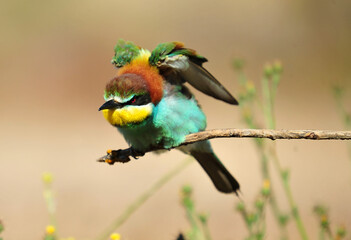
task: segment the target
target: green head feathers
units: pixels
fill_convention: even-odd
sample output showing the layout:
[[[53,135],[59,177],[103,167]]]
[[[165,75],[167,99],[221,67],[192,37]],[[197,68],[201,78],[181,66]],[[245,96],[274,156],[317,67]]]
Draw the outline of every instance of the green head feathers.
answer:
[[[111,61],[111,63],[117,67],[121,67],[131,62],[135,57],[139,55],[140,47],[139,47],[132,42],[128,41],[124,41],[123,39],[119,39],[114,49],[115,54]]]

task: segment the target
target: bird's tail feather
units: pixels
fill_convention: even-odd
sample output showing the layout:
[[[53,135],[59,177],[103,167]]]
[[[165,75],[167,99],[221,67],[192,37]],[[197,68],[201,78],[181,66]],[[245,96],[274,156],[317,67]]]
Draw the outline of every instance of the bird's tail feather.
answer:
[[[214,154],[208,141],[200,143],[208,145],[205,152],[203,148],[194,148],[194,147],[190,150],[190,154],[197,160],[206,172],[212,181],[215,186],[220,192],[227,193],[237,193],[240,187],[237,181],[230,173],[221,162],[215,154]]]

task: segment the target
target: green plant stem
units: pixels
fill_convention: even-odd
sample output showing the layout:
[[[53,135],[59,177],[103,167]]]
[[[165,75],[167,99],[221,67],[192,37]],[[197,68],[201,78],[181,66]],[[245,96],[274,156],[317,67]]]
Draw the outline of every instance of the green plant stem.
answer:
[[[257,146],[259,150],[261,157],[261,169],[264,181],[265,180],[270,180],[270,173],[268,164],[269,160],[268,156],[264,153],[264,149],[261,144],[261,146]]]
[[[182,162],[174,168],[172,169],[163,176],[147,190],[138,197],[135,201],[130,204],[120,216],[116,219],[95,239],[98,240],[104,240],[108,239],[109,235],[115,231],[119,227],[141,206],[153,195],[163,186],[193,162],[193,158],[189,157]]]
[[[280,227],[281,233],[281,239],[288,239],[288,237],[285,225],[281,223],[280,218],[283,214],[278,205],[276,198],[275,193],[272,187],[271,186],[269,201],[273,214],[276,220]],[[263,176],[263,178],[269,180],[272,186],[271,176],[269,171],[268,162],[268,157],[266,153],[265,154],[264,149],[263,147],[259,147],[259,151],[261,155],[261,165]]]
[[[262,176],[264,180],[268,180],[272,183],[269,168],[269,158],[265,152],[265,142],[261,139],[255,139],[255,144],[258,151],[260,155],[261,161],[261,166]],[[283,214],[279,207],[273,190],[271,190],[269,201],[273,214],[276,220],[280,227],[281,233],[281,239],[288,239],[288,237],[285,225],[281,224],[280,218]],[[266,104],[258,104],[262,109],[266,109],[264,113],[266,117],[266,122],[271,128],[274,127],[273,120],[271,119],[272,113],[272,109],[270,106],[268,109],[263,106],[267,105],[271,106],[272,101],[270,97],[271,96],[269,88],[268,78],[264,77],[263,83],[264,87],[264,93]],[[252,129],[258,128],[258,125],[254,121],[253,116],[247,118],[243,118],[247,126]],[[239,80],[241,85],[245,85],[247,80],[245,76],[241,73],[239,76]],[[246,106],[251,112],[253,108],[253,102],[249,101],[251,102],[246,102]],[[250,236],[253,236],[253,230],[251,226],[248,226]],[[242,111],[245,111],[245,106],[239,105]]]
[[[194,209],[188,209],[187,207],[186,211],[187,209],[186,214],[187,212],[187,217],[192,227],[192,229],[196,234],[196,236],[199,231],[200,233],[200,231],[197,221],[196,217],[196,213],[195,213]]]
[[[305,228],[299,213],[298,208],[294,200],[290,186],[289,179],[287,175],[282,168],[278,157],[276,151],[276,144],[271,144],[270,152],[273,159],[273,163],[276,169],[277,170],[282,181],[284,190],[286,194],[291,211],[293,217],[296,223],[300,235],[303,240],[307,240],[308,238]],[[264,102],[265,102],[264,107],[264,113],[268,127],[268,128],[275,129],[276,124],[275,123],[275,118],[273,112],[274,105],[277,88],[280,76],[279,74],[274,74],[272,80],[271,89],[269,84],[269,80],[266,76],[262,79]]]
[[[336,86],[335,88],[334,86],[334,97],[336,101],[337,107],[340,115],[343,121],[344,126],[346,130],[351,130],[351,115],[347,113],[343,103],[343,95],[341,90],[337,90]],[[351,160],[351,143],[349,142],[347,142],[347,146],[349,158],[350,162]]]
[[[207,240],[204,230],[204,229],[198,225],[202,223],[198,220],[198,217],[194,208],[186,208],[187,217],[191,225],[190,238],[190,239],[195,240]]]
[[[198,216],[197,216],[192,199],[189,198],[188,200],[192,202],[191,203],[190,206],[186,206],[185,208],[186,210],[186,214],[191,226],[191,228],[190,235],[191,235],[190,239],[192,239],[205,240],[205,236],[203,235],[199,226]]]
[[[257,228],[256,232],[262,234],[260,235],[265,236],[266,232],[266,228],[265,215],[265,207],[267,200],[267,198],[264,198],[264,202],[262,208],[257,210],[257,217],[258,219],[257,224]]]
[[[281,74],[279,73],[273,73],[272,77],[271,94],[271,100],[273,110],[274,108],[275,99],[278,87],[278,84],[280,81]]]
[[[269,80],[265,75],[262,79],[262,86],[264,102],[263,108],[264,114],[266,121],[267,127],[271,129],[275,129],[275,119],[273,116],[273,100],[275,97],[271,92],[271,90],[269,84]]]
[[[49,225],[51,225],[55,227],[55,230],[57,236],[58,234],[57,226],[56,211],[56,207],[55,198],[51,183],[45,183],[44,186],[43,194],[46,204],[49,217]]]
[[[263,111],[266,124],[267,127],[271,129],[275,129],[276,125],[274,114],[274,106],[278,85],[280,81],[280,72],[275,72],[267,74],[266,71],[262,79],[262,91],[263,101],[259,102],[257,96],[254,100],[258,101],[259,105]],[[261,160],[261,165],[262,175],[265,180],[269,180],[270,183],[272,183],[271,179],[271,175],[269,169],[269,161],[270,157],[267,146],[266,142],[261,139],[255,141],[257,149],[260,154]],[[276,220],[280,227],[281,233],[281,239],[288,239],[288,236],[286,228],[286,222],[284,222],[280,219],[286,214],[282,214],[282,212],[279,208],[273,189],[271,187],[271,191],[269,201],[273,214]],[[256,128],[253,116],[248,117],[244,118],[247,125],[251,128]],[[241,73],[239,76],[239,81],[242,86],[246,85],[247,80],[245,76]],[[245,102],[247,107],[252,112],[253,107],[253,103],[250,98],[250,100]],[[243,106],[241,106],[243,110],[245,110]],[[277,166],[280,166],[279,161]],[[302,227],[303,230],[303,224]]]
[[[246,207],[244,202],[242,202],[243,204],[243,209],[240,211],[244,220],[244,222],[245,222],[249,232],[249,239],[253,238],[254,237],[254,233],[252,225],[250,221],[249,220],[249,214]]]
[[[202,222],[201,223],[201,224],[203,231],[205,239],[206,240],[211,240],[211,236],[208,225]]]
[[[325,240],[325,234],[323,229],[321,229],[319,233],[319,239],[321,240]]]
[[[295,221],[299,232],[302,239],[307,240],[308,236],[304,225],[299,213],[298,207],[294,200],[291,189],[290,187],[288,174],[282,168],[276,152],[276,148],[274,143],[273,142],[273,146],[271,149],[271,153],[273,160],[274,165],[279,173],[281,179],[283,184],[283,188],[287,197],[291,212],[293,217]]]
[[[320,238],[321,240],[325,240],[327,238],[329,240],[333,240],[333,237],[331,232],[330,229],[325,229],[322,227],[321,226],[320,234]]]
[[[307,240],[308,238],[307,231],[306,233],[305,227],[300,216],[298,208],[294,200],[290,186],[288,177],[285,174],[283,168],[282,168],[278,157],[276,151],[276,147],[275,143],[271,143],[272,148],[271,146],[270,152],[273,160],[273,163],[277,171],[278,172],[283,184],[283,188],[287,197],[291,212],[294,219],[296,223],[297,227],[298,230],[302,239]],[[266,117],[268,124],[270,124],[269,128],[271,128],[275,127],[275,123],[273,115],[271,115]],[[269,96],[267,100],[270,102],[271,98]],[[274,197],[271,199],[275,201]],[[274,208],[275,204],[271,206]]]
[[[351,130],[351,117],[347,112],[344,106],[342,99],[342,95],[340,94],[335,94],[335,98],[337,106],[339,113],[342,118],[344,125],[347,130]]]
[[[247,84],[247,80],[246,76],[242,70],[239,70],[238,73],[238,77],[239,83],[241,86],[245,86],[246,82]]]
[[[272,188],[271,187],[271,191],[269,201],[273,214],[274,215],[277,222],[280,226],[281,232],[281,238],[283,239],[287,239],[287,233],[285,227],[285,225],[282,225],[279,219],[282,214],[281,210],[279,208],[278,204],[276,200],[275,194]],[[272,185],[271,176],[269,171],[269,167],[268,165],[269,159],[264,149],[265,145],[261,143],[257,143],[256,146],[258,149],[261,156],[261,168],[264,180],[269,180]]]

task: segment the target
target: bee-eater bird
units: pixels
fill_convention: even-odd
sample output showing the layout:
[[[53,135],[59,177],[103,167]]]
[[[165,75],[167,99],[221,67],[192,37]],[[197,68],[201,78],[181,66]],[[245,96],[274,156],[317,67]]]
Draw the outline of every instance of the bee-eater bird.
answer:
[[[99,108],[108,122],[118,129],[132,148],[138,152],[144,153],[156,147],[160,146],[165,149],[177,147],[185,140],[186,135],[205,130],[206,126],[206,117],[193,95],[183,83],[189,82],[195,88],[208,95],[233,105],[239,104],[235,99],[202,65],[208,59],[197,54],[194,50],[186,48],[179,42],[160,43],[151,53],[147,50],[143,49],[131,42],[119,40],[115,48],[115,54],[112,60],[112,64],[119,69],[117,75],[106,84],[104,96],[106,102]],[[189,145],[181,146],[178,149],[185,153],[193,156],[201,165],[219,191],[225,193],[237,193],[240,185],[224,166],[213,152],[209,141],[201,141]]]

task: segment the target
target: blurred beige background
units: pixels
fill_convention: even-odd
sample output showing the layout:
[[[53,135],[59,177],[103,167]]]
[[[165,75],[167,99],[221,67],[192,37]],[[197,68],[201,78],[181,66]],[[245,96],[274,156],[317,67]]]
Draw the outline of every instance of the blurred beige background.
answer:
[[[0,2],[0,108],[1,112],[0,123],[0,218],[5,225],[4,239],[41,239],[49,220],[42,194],[41,173],[51,171],[55,177],[54,187],[56,192],[58,226],[61,237],[73,236],[79,239],[90,239],[96,236],[142,192],[186,156],[175,150],[159,156],[148,154],[139,160],[122,165],[109,166],[95,162],[108,148],[119,149],[127,146],[121,135],[105,121],[97,110],[103,102],[104,84],[117,72],[110,63],[116,41],[121,38],[131,41],[152,50],[159,42],[180,40],[210,60],[204,66],[214,75],[236,96],[239,92],[236,76],[230,64],[234,56],[246,59],[246,72],[255,83],[259,83],[262,67],[268,61],[280,59],[285,67],[277,98],[276,112],[278,129],[343,129],[331,91],[331,84],[339,83],[348,90],[347,107],[350,112],[351,92],[351,2],[346,0],[299,1],[185,1],[152,0],[148,1],[92,1],[15,0]],[[311,239],[318,236],[318,222],[312,211],[314,204],[321,203],[329,206],[332,224],[351,225],[351,164],[347,156],[346,143],[338,141],[295,141],[277,141],[282,165],[290,169],[292,190]],[[184,210],[179,203],[179,187],[188,182],[195,188],[194,196],[198,209],[210,213],[210,228],[214,239],[243,239],[248,233],[239,214],[233,210],[238,199],[217,192],[201,168],[194,163],[154,196],[118,230],[124,239],[174,239],[179,232],[189,229]],[[244,200],[251,205],[262,183],[258,157],[251,139],[219,139],[212,141],[215,150],[227,167],[240,180]],[[244,128],[238,109],[195,92],[208,118],[208,128]],[[269,212],[267,239],[276,239],[278,235],[277,226]],[[288,207],[280,184],[276,184],[282,208]],[[288,228],[292,239],[298,237],[295,225],[291,223]]]

